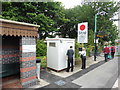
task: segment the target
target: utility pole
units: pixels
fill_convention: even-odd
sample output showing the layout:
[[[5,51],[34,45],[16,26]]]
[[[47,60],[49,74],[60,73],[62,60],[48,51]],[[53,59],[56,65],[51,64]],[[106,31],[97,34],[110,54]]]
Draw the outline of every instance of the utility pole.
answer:
[[[96,37],[97,25],[97,15],[95,13],[95,24],[94,37],[94,41],[95,39],[94,46],[94,61],[96,61]]]

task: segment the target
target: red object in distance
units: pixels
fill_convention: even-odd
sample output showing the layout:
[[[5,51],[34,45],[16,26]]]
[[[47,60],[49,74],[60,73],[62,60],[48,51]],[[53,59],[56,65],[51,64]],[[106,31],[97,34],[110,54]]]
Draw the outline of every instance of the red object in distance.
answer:
[[[81,29],[82,31],[85,30],[85,25],[81,25],[80,27],[80,31]]]

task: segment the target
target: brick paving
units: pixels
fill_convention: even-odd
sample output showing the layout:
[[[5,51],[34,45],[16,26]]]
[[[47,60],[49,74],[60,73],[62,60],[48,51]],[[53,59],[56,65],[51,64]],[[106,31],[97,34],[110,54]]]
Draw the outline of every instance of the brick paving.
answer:
[[[10,89],[15,88],[22,88],[22,86],[20,82],[19,77],[18,75],[12,75],[14,76],[10,76],[2,78],[2,87],[3,89],[8,88],[6,89],[10,88],[8,89],[12,88]]]
[[[3,89],[6,88],[22,88],[21,84],[19,80],[17,80],[8,84],[4,84],[2,87]]]

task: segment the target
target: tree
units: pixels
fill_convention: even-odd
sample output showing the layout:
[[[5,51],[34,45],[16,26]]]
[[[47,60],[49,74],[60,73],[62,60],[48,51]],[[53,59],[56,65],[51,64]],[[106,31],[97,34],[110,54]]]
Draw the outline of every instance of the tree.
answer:
[[[117,6],[117,2],[96,2],[92,3],[85,3],[85,5],[90,5],[95,11],[94,10],[95,14],[99,14],[96,16],[98,17],[97,20],[97,32],[103,32],[107,35],[103,38],[101,38],[101,42],[106,41],[115,41],[113,40],[117,39],[118,33],[117,27],[114,25],[112,20],[110,19],[114,16],[115,12],[117,12],[120,7]]]
[[[59,30],[58,28],[64,23],[68,21],[69,20],[65,19],[65,14],[64,16],[63,10],[64,8],[62,7],[60,2],[2,2],[2,18],[12,20],[23,22],[34,24],[36,24],[40,25],[39,32],[41,39],[44,38],[46,38],[51,33],[58,32]]]
[[[116,13],[119,8],[116,3],[112,2],[87,2],[89,3],[85,3],[81,6],[79,6],[79,5],[73,8],[69,9],[67,9],[63,12],[65,12],[66,19],[67,17],[70,21],[62,27],[61,31],[64,35],[68,34],[69,37],[73,38],[77,38],[77,24],[80,23],[84,22],[88,22],[88,25],[89,29],[88,27],[89,36],[91,35],[93,36],[89,37],[89,41],[88,39],[89,42],[94,37],[94,33],[93,34],[93,35],[90,33],[94,32],[94,28],[95,25],[94,24],[95,14],[100,13],[96,16],[98,17],[97,20],[97,32],[98,32],[102,31],[106,33],[107,36],[111,35],[114,37],[112,38],[107,39],[107,41],[112,41],[117,38],[115,37],[118,35],[117,32],[117,28],[115,28],[114,24],[113,26],[113,21],[109,19],[111,19],[112,16],[113,18],[115,11]],[[100,38],[103,40],[100,40],[101,42],[105,40],[104,38]],[[113,34],[114,32],[114,36]],[[64,31],[65,30],[67,31]]]
[[[65,28],[60,31],[65,34],[69,34],[67,35],[71,38],[77,38],[77,30],[78,32],[77,27],[78,23],[87,22],[88,22],[89,26],[89,30],[95,30],[93,29],[94,25],[94,10],[92,9],[93,8],[87,5],[82,5],[84,6],[77,6],[71,9],[67,9],[63,12],[65,12],[66,19],[67,17],[70,21],[61,28]],[[66,31],[67,32],[64,31],[65,29]]]

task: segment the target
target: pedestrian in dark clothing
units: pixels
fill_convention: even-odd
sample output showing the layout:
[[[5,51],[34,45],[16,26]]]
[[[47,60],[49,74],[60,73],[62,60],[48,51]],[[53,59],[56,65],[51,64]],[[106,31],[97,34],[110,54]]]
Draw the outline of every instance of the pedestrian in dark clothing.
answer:
[[[86,53],[85,48],[80,48],[79,51],[80,49],[79,53],[81,57],[82,61],[82,65],[81,69],[85,69],[86,67]]]
[[[112,60],[114,58],[115,50],[115,46],[113,44],[111,47],[111,54]]]
[[[107,62],[109,53],[110,53],[109,46],[108,48],[106,44],[103,51],[104,52],[105,62]]]
[[[68,61],[67,70],[65,71],[69,72],[70,67],[71,68],[71,72],[73,72],[73,58],[74,52],[72,48],[72,46],[69,47],[71,48],[67,51]]]

